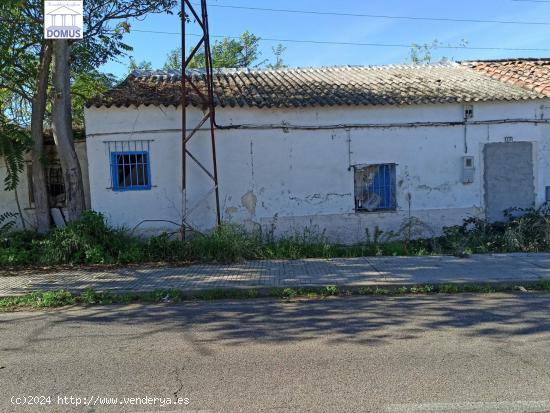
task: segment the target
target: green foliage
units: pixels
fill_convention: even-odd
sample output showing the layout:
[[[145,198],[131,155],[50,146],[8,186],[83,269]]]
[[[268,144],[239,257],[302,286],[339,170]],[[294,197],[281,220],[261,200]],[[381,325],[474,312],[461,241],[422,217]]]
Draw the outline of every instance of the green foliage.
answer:
[[[181,63],[182,58],[181,53],[181,48],[179,48],[171,50],[167,56],[166,61],[162,69],[168,71],[172,70],[177,71],[181,71],[182,65],[182,61]],[[204,55],[203,54],[202,61],[203,66],[204,64]]]
[[[258,67],[265,63],[265,61],[257,62],[261,54],[259,47],[260,38],[246,31],[238,39],[230,38],[225,38],[221,40],[217,40],[211,45],[212,65],[215,68],[245,68]],[[164,69],[172,69],[181,70],[181,51],[177,49],[169,53]],[[205,56],[204,51],[198,51],[188,66],[191,68],[205,68]]]
[[[363,287],[347,291],[334,286],[327,286],[315,288],[275,288],[261,293],[255,289],[214,289],[193,293],[188,293],[175,289],[158,290],[147,292],[116,293],[112,292],[97,292],[90,289],[86,290],[79,295],[63,290],[43,292],[36,292],[21,296],[0,298],[0,311],[8,311],[19,308],[35,308],[58,307],[77,304],[92,305],[128,304],[137,302],[144,303],[157,303],[176,304],[186,300],[196,299],[201,300],[238,299],[252,299],[260,297],[269,297],[287,300],[301,297],[316,299],[329,296],[347,296],[353,294],[363,296],[395,296],[413,294],[442,294],[477,293],[509,292],[519,289],[523,291],[550,291],[550,278],[528,283],[521,287],[504,284],[450,284],[407,286],[385,288],[381,287]]]
[[[19,182],[19,175],[23,172],[24,166],[24,154],[30,149],[32,141],[28,132],[7,120],[2,111],[3,107],[0,101],[0,157],[5,164],[7,171],[6,177],[4,179],[4,189],[7,191],[15,190]]]
[[[242,228],[225,224],[219,227],[207,235],[197,237],[187,244],[188,253],[188,257],[196,260],[212,262],[225,263],[241,262],[247,259],[260,259],[263,257],[261,240],[257,237],[248,235]]]
[[[74,264],[122,264],[148,262],[170,262],[174,263],[205,262],[230,263],[261,259],[341,258],[383,255],[387,256],[439,254],[443,253],[463,256],[472,253],[507,252],[535,252],[550,251],[550,211],[545,207],[537,210],[507,211],[507,222],[490,224],[475,218],[466,219],[463,225],[445,228],[443,236],[427,239],[391,240],[380,231],[375,231],[375,237],[367,236],[367,243],[351,246],[330,244],[324,234],[314,229],[308,229],[285,238],[277,239],[270,233],[255,232],[251,234],[239,226],[224,224],[209,233],[183,241],[165,234],[147,239],[137,238],[124,229],[110,227],[102,215],[92,212],[85,212],[80,219],[62,228],[54,229],[44,236],[31,232],[13,231],[14,213],[0,217],[0,266]]]
[[[32,98],[35,92],[38,75],[40,54],[45,44],[52,41],[44,39],[43,28],[43,0],[2,0],[0,7],[0,20],[3,24],[3,28],[0,32],[0,98],[1,103],[0,114],[9,116],[10,122],[18,126],[28,126],[30,122],[29,115]],[[105,63],[128,53],[133,48],[124,41],[124,36],[132,30],[128,19],[141,18],[152,13],[172,13],[173,7],[177,4],[177,0],[86,0],[84,11],[84,39],[71,43],[71,66],[73,78],[77,79],[77,75],[84,76],[89,72],[94,73],[96,69]],[[75,121],[81,120],[81,114],[76,112]],[[82,106],[77,100],[76,106],[80,111]]]
[[[283,57],[282,57],[287,48],[281,44],[277,44],[279,45],[272,47],[272,51],[275,57],[275,61],[274,63],[270,63],[266,66],[267,68],[276,70],[279,69],[283,69],[288,67],[284,62]]]
[[[443,284],[438,286],[438,291],[441,293],[448,293],[450,294],[459,292],[459,286],[456,284]]]
[[[51,231],[45,239],[37,242],[37,247],[41,252],[39,260],[41,263],[54,264],[70,263],[75,264],[87,263],[100,264],[129,263],[140,259],[140,254],[138,242],[130,237],[125,231],[109,227],[103,215],[85,211],[80,218],[63,228],[57,228]]]
[[[258,61],[261,54],[259,48],[260,38],[246,31],[237,39],[231,38],[226,38],[217,41],[211,46],[212,58],[212,64],[214,68],[256,68],[265,65],[266,68],[275,69],[281,69],[287,67],[283,59],[283,55],[287,48],[280,44],[271,48],[275,59],[274,63],[267,63],[268,60]],[[181,48],[170,50],[162,70],[170,70],[181,71],[182,64]],[[205,68],[205,58],[204,51],[198,51],[189,64],[189,68]]]
[[[534,289],[542,291],[550,291],[550,279],[543,279],[545,280],[540,280],[536,282],[533,286]]]
[[[19,215],[16,213],[8,212],[4,212],[6,213],[0,214],[0,237],[3,237],[9,235],[9,234],[13,229],[15,227],[16,223],[15,218]]]
[[[200,292],[194,295],[194,299],[195,298],[202,300],[209,300],[207,301],[222,299],[250,299],[258,297],[258,291],[255,289],[228,289],[218,288],[216,289],[212,289]]]
[[[412,64],[428,64],[432,62],[434,52],[443,46],[445,46],[443,42],[439,41],[438,39],[434,39],[431,43],[427,43],[421,44],[413,43],[409,51],[409,59]],[[455,59],[444,56],[440,58],[439,62],[442,63]],[[466,47],[468,43],[466,40],[462,39],[459,44],[459,47]],[[452,46],[449,43],[448,46]]]
[[[147,71],[152,71],[153,69],[152,63],[149,61],[144,60],[140,62],[139,63],[135,61],[133,57],[130,57],[129,67],[129,72],[136,71],[134,70]]]
[[[287,298],[293,298],[297,296],[298,295],[298,291],[296,289],[290,288],[284,288],[282,291],[282,297]]]
[[[335,296],[339,294],[339,290],[337,286],[333,285],[328,285],[330,286],[326,286],[321,289],[321,295],[328,296]]]
[[[76,304],[76,296],[69,292],[64,290],[57,290],[59,291],[35,292],[27,295],[14,297],[0,298],[0,310],[3,310],[16,307],[47,308],[48,307],[58,307]]]
[[[459,226],[448,227],[444,229],[444,236],[438,239],[442,249],[455,255],[462,256],[472,253],[507,252],[537,252],[550,251],[550,208],[547,204],[538,209],[529,209],[525,210],[515,209],[505,211],[507,222],[491,223],[475,218],[466,219],[463,224]]]
[[[183,262],[189,260],[189,252],[187,247],[186,249],[186,244],[179,240],[173,239],[172,240],[168,234],[162,234],[159,236],[150,238],[144,242],[142,250],[143,252],[143,260],[153,262],[153,261],[174,262]]]
[[[100,95],[106,92],[110,89],[114,87],[116,83],[116,79],[114,75],[110,74],[101,73],[96,70],[91,70],[86,72],[76,73],[74,74],[71,88],[71,102],[73,118],[73,126],[77,128],[84,128],[84,109],[86,101],[93,97]]]
[[[31,231],[15,231],[11,230],[0,236],[0,266],[12,266],[31,265],[37,263],[37,258],[39,253],[35,243],[41,236]]]

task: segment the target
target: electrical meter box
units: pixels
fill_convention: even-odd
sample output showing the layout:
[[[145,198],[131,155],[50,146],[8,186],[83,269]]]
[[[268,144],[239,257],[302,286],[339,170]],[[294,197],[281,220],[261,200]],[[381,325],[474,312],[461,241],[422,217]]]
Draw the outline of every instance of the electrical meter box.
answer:
[[[474,157],[472,156],[464,156],[463,159],[463,175],[463,182],[464,184],[473,183],[474,181],[475,168],[474,163]]]

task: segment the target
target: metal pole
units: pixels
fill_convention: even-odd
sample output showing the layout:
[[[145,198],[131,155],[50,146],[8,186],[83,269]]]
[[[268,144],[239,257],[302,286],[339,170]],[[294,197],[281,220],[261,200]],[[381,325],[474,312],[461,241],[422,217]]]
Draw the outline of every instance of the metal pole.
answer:
[[[186,78],[185,73],[186,67],[185,63],[186,47],[186,38],[185,40],[186,29],[185,0],[181,0],[181,110],[182,144],[182,225],[182,238],[185,239],[185,220],[187,212],[186,175],[186,131],[187,127],[186,116],[187,96],[186,89]]]
[[[205,37],[205,52],[206,78],[209,98],[210,124],[211,144],[213,163],[213,179],[215,187],[216,213],[217,226],[221,225],[221,218],[219,196],[218,176],[215,135],[215,107],[213,85],[213,70],[211,56],[207,7],[206,0],[201,0],[202,15],[202,19],[204,27]]]
[[[209,39],[207,8],[206,0],[201,0],[201,13],[200,17],[190,0],[181,0],[181,14],[182,19],[181,34],[182,56],[181,60],[182,68],[181,73],[182,147],[182,235],[184,238],[187,227],[187,214],[190,213],[187,207],[187,190],[189,186],[187,171],[188,157],[199,166],[214,183],[213,189],[215,193],[216,203],[216,222],[219,227],[221,223],[221,216],[218,183],[218,177],[216,151],[215,132],[216,127],[212,60]],[[209,118],[213,170],[212,172],[195,156],[189,150],[188,141],[197,133]],[[186,31],[186,9],[203,31],[203,35],[186,58]],[[205,78],[196,78],[187,75],[186,68],[202,45],[204,46],[205,54]],[[194,128],[188,128],[186,112],[193,91],[196,95],[197,105],[208,111]],[[187,129],[192,131],[188,134]]]

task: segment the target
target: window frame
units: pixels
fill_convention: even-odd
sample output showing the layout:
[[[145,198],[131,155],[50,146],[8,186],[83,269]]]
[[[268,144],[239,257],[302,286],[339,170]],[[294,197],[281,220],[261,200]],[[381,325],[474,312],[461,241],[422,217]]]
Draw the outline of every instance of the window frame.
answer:
[[[151,181],[151,164],[150,155],[149,151],[144,150],[140,151],[116,151],[110,153],[111,166],[111,170],[112,190],[116,192],[139,191],[151,190],[152,186]],[[145,156],[147,161],[142,165],[146,166],[147,176],[147,184],[143,185],[121,186],[119,181],[118,170],[119,165],[117,161],[117,157],[122,155],[123,156],[140,155]],[[135,165],[140,165],[136,163]]]
[[[67,198],[62,168],[59,161],[56,160],[45,165],[44,167],[46,182],[46,191],[51,208],[65,208],[67,204]],[[29,208],[35,208],[34,192],[33,169],[33,163],[29,160],[26,164],[28,188],[28,194]],[[63,200],[60,202],[52,202],[59,194],[53,195],[51,191],[53,185],[51,181],[52,175],[51,170],[59,170],[61,173],[61,182],[54,184],[63,187]]]
[[[372,163],[353,165],[354,175],[353,174],[354,184],[354,209],[356,213],[376,213],[395,212],[398,210],[397,193],[397,163],[393,162],[379,162],[375,163]],[[357,175],[359,171],[364,170],[370,167],[377,167],[379,171],[382,166],[386,166],[390,168],[390,207],[378,207],[373,209],[361,208],[358,207],[357,198]]]

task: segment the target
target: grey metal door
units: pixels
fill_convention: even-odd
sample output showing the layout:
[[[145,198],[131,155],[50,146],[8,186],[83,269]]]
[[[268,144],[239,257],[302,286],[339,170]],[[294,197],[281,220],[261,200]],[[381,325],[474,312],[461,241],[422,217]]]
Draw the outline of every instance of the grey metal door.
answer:
[[[511,142],[509,143],[492,143],[484,145],[484,180],[486,215],[490,221],[504,220],[503,210],[510,208],[529,208],[534,206],[535,199],[532,142]]]

